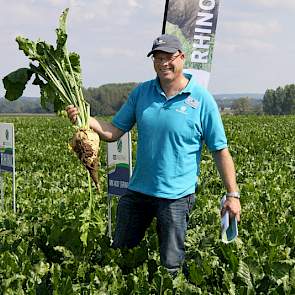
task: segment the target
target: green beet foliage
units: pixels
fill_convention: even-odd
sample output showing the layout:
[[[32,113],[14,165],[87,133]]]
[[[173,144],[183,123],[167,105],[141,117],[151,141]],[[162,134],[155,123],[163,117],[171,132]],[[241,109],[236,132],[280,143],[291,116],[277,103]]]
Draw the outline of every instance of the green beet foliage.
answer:
[[[68,120],[56,117],[0,117],[0,121],[14,123],[16,131],[16,173],[18,213],[14,215],[11,208],[11,177],[5,174],[5,211],[0,211],[0,294],[185,294],[295,294],[295,223],[294,219],[295,205],[294,197],[295,185],[295,172],[294,143],[295,116],[283,117],[228,116],[224,121],[231,151],[237,167],[237,176],[241,191],[242,220],[239,226],[240,236],[235,244],[224,245],[220,239],[219,201],[224,191],[210,154],[204,150],[201,166],[202,174],[196,205],[191,215],[186,244],[188,266],[190,270],[189,281],[181,274],[173,280],[160,265],[155,223],[149,230],[141,245],[131,251],[111,249],[107,233],[107,209],[105,169],[105,145],[102,146],[102,163],[101,172],[102,194],[94,196],[92,217],[88,224],[89,229],[86,248],[80,238],[81,228],[85,221],[80,217],[88,206],[88,185],[83,168],[76,157],[69,151],[66,142],[72,131]]]
[[[90,114],[90,109],[89,105],[84,98],[82,90],[82,83],[80,63],[80,58],[78,54],[74,52],[68,52],[67,45],[67,41],[66,22],[69,9],[64,10],[59,19],[59,26],[56,30],[56,47],[50,44],[41,40],[35,42],[21,36],[16,37],[19,48],[32,62],[29,63],[29,68],[21,68],[14,71],[3,78],[3,84],[6,91],[5,98],[11,101],[16,100],[21,97],[26,86],[29,80],[34,76],[33,85],[39,86],[40,90],[40,94],[41,106],[47,110],[49,106],[53,106],[55,112],[60,112],[64,110],[66,106],[73,105],[79,108],[79,114],[77,120],[78,127],[88,127],[88,122]]]

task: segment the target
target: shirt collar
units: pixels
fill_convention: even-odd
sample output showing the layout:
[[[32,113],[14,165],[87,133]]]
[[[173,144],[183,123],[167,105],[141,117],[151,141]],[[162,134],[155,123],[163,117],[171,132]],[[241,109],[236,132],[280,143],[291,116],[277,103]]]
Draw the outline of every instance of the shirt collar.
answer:
[[[184,74],[185,76],[189,81],[185,88],[180,91],[177,95],[179,95],[183,93],[186,93],[191,94],[193,90],[195,83],[194,79],[191,74],[185,73]],[[166,96],[160,85],[160,82],[158,77],[156,77],[154,81],[155,84],[154,84],[159,94]]]

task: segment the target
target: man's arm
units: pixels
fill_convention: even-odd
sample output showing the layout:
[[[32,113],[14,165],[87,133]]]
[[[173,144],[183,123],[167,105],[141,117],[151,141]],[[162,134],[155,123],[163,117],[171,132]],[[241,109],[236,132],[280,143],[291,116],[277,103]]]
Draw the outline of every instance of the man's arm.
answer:
[[[99,121],[92,117],[90,117],[89,123],[89,127],[93,129],[94,131],[98,133],[99,137],[104,141],[110,142],[118,140],[125,132],[122,130],[116,127],[111,123],[100,120]],[[66,108],[68,115],[68,116],[72,123],[75,123],[77,119],[77,114],[79,113],[78,109],[71,105]]]
[[[228,149],[226,148],[221,150],[213,152],[213,154],[216,165],[225,187],[227,191],[227,193],[238,192],[238,186],[236,182],[236,174],[235,170],[234,163]],[[234,197],[227,197],[227,198],[222,211],[222,215],[226,210],[230,211],[231,216],[236,216],[239,222],[240,218],[240,214],[241,208],[239,199]]]
[[[101,139],[108,142],[112,142],[118,140],[125,132],[122,130],[114,126],[112,123],[103,121],[101,120],[96,120],[95,118],[91,117],[89,122],[90,128],[91,128],[96,132],[98,133]]]

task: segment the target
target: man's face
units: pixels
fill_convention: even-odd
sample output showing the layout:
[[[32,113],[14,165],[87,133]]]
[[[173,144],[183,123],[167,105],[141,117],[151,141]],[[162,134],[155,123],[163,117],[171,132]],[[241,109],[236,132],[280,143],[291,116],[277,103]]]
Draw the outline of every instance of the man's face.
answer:
[[[182,74],[183,67],[184,63],[184,53],[180,52],[179,51],[173,54],[160,51],[157,51],[153,54],[154,68],[160,80],[163,81],[168,80],[166,81],[171,81],[181,76]]]

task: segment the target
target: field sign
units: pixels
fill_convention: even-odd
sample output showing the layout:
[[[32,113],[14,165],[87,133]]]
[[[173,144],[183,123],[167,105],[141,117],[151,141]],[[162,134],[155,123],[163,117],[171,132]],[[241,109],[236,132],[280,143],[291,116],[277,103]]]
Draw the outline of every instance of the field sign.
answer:
[[[128,185],[132,172],[132,158],[131,137],[131,133],[129,132],[123,135],[118,141],[107,144],[107,155],[108,177],[108,233],[110,238],[112,238],[112,231],[111,227],[112,221],[111,222],[112,212],[111,210],[112,206],[112,196],[121,196],[125,194],[127,190]]]
[[[14,125],[11,123],[0,123],[0,179],[1,195],[2,209],[4,206],[4,182],[2,177],[2,173],[7,172],[11,173],[13,178],[13,185],[12,189],[13,197],[13,204],[14,212],[16,212],[15,186],[15,159],[14,136]]]
[[[130,133],[125,133],[117,142],[108,143],[107,148],[107,153],[108,175],[108,195],[123,196],[126,192],[127,188],[131,174],[132,169],[131,156],[131,138]]]

